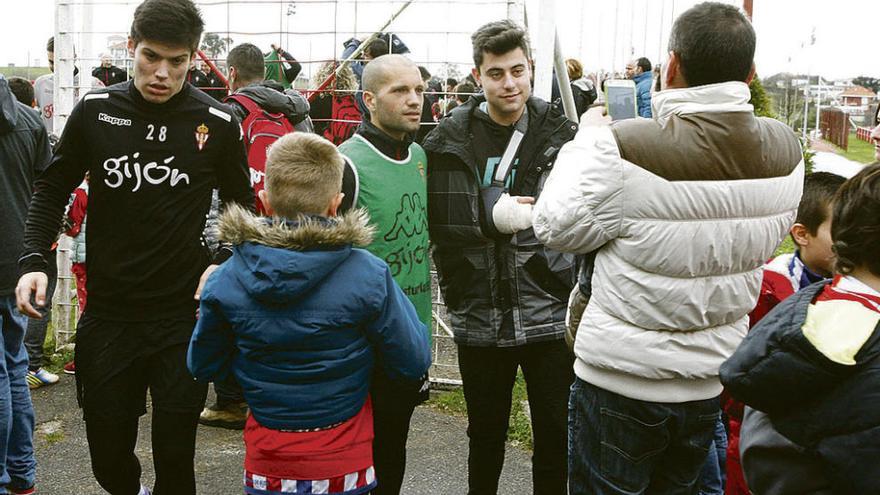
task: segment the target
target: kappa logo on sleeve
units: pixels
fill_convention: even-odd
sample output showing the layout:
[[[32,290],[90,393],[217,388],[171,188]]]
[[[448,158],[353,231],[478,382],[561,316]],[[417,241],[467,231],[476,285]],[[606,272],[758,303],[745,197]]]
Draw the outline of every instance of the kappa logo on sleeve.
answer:
[[[97,120],[108,123],[112,125],[119,126],[131,126],[133,122],[129,119],[126,119],[109,115],[102,112],[98,114]]]

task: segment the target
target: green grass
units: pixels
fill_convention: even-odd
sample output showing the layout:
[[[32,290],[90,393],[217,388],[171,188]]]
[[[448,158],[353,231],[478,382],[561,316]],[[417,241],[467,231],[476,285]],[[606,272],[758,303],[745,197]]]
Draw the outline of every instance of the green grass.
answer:
[[[7,78],[14,76],[29,78],[33,80],[42,75],[50,73],[48,67],[7,67],[0,67],[0,74],[3,74]]]
[[[65,438],[63,431],[57,431],[44,435],[44,439],[45,439],[47,443],[52,444],[60,442]]]
[[[50,322],[48,326],[46,338],[43,346],[44,354],[48,362],[43,368],[55,374],[62,372],[64,365],[74,359],[74,350],[69,350],[58,353],[55,352],[55,341],[54,322]]]
[[[793,253],[795,250],[795,246],[791,236],[787,235],[786,236],[774,255],[774,257],[782,254]]]
[[[511,413],[509,422],[508,439],[513,445],[522,446],[530,450],[533,448],[533,442],[530,422],[523,405],[527,398],[526,385],[521,372],[519,372],[513,388]],[[428,405],[448,414],[459,416],[466,416],[467,412],[463,389],[459,387],[450,391],[442,392],[429,400]]]
[[[875,148],[873,144],[858,139],[853,131],[849,136],[848,147],[847,151],[839,150],[839,154],[850,160],[866,164],[874,163],[876,161],[875,154]]]

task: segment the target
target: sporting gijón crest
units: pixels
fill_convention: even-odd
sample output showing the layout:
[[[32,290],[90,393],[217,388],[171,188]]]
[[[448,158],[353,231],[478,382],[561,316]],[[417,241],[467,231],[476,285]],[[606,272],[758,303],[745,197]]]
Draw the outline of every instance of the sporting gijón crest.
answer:
[[[203,123],[196,128],[195,136],[198,150],[201,151],[204,147],[209,137],[209,128]]]

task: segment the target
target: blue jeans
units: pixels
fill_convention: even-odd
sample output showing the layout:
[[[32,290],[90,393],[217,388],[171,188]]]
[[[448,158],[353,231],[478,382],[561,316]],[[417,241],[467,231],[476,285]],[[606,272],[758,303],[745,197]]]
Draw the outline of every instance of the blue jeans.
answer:
[[[33,487],[36,463],[33,450],[34,413],[26,378],[28,367],[28,357],[23,341],[27,324],[27,317],[20,314],[16,308],[14,295],[0,296],[0,326],[2,326],[2,344],[4,359],[0,360],[0,493],[6,493],[7,487],[22,489]]]
[[[662,494],[677,495],[695,495],[698,489],[697,481],[708,454],[720,413],[718,398],[682,403],[657,403],[631,399],[589,384],[578,378],[572,386],[569,403],[569,494],[612,495]]]
[[[699,491],[699,495],[724,495],[725,490],[726,472],[726,461],[728,442],[727,432],[725,428],[723,420],[719,418],[715,428],[714,437],[705,463],[700,476]]]

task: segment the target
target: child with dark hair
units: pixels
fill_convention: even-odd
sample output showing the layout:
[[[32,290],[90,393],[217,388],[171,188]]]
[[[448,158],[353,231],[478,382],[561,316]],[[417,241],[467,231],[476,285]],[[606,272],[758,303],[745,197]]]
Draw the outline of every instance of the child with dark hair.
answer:
[[[752,411],[747,409],[743,435],[745,476],[753,493],[767,494],[806,493],[860,494],[880,493],[880,449],[880,325],[880,219],[880,164],[867,167],[841,186],[834,198],[833,215],[830,232],[836,257],[834,278],[810,285],[785,300],[755,326],[731,358],[721,366],[721,380],[731,395],[768,416],[759,429],[747,429]],[[779,435],[774,445],[764,441]]]
[[[834,256],[832,251],[831,230],[832,201],[836,192],[846,179],[840,176],[825,172],[816,172],[806,176],[802,196],[795,221],[790,230],[790,236],[796,247],[793,253],[780,255],[767,263],[764,268],[761,288],[756,306],[750,314],[750,326],[754,327],[761,319],[782,301],[801,289],[830,277],[833,270]],[[742,403],[724,394],[723,407],[729,419],[728,447],[726,453],[726,479],[725,494],[730,495],[750,495],[742,470],[740,456],[740,434],[744,412]]]
[[[29,107],[33,107],[35,102],[34,97],[35,96],[33,84],[25,78],[14,76],[8,79],[9,88],[18,101]]]

